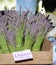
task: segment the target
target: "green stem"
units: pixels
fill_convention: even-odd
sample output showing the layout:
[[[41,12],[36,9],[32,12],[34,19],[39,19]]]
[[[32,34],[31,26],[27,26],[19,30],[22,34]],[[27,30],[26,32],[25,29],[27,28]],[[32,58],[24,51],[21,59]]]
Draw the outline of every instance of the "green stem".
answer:
[[[6,41],[4,32],[3,34],[0,34],[0,43],[2,48],[2,52],[5,53],[9,53]]]
[[[16,50],[15,46],[14,45],[10,43],[8,46],[8,47],[10,51],[11,52],[15,52]]]
[[[31,49],[31,47],[33,40],[32,35],[31,37],[30,33],[28,33],[25,38],[24,49]]]
[[[0,49],[0,54],[2,54],[2,49]]]
[[[45,33],[44,29],[41,29],[37,37],[36,41],[33,46],[33,51],[40,51],[41,46],[44,39],[44,31]]]
[[[23,50],[22,44],[24,43],[22,43],[23,39],[22,41],[23,37],[23,33],[25,28],[25,26],[24,22],[23,22],[20,27],[16,33],[16,38],[15,36],[16,40],[16,50],[18,51]]]
[[[41,47],[43,40],[43,38],[44,37],[40,36],[36,39],[36,41],[33,47],[33,51],[40,51],[40,47]]]

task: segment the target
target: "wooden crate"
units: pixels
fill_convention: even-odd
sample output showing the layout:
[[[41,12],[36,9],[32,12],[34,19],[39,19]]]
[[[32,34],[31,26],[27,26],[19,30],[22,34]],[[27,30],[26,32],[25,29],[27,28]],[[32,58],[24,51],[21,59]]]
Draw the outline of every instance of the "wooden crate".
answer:
[[[0,65],[3,64],[7,64],[5,65],[11,64],[16,65],[25,64],[23,65],[31,64],[35,64],[33,65],[38,64],[52,64],[52,44],[46,39],[45,38],[42,48],[42,50],[37,52],[32,52],[33,56],[33,60],[28,61],[20,62],[15,63],[13,59],[12,53],[8,54],[0,54]]]

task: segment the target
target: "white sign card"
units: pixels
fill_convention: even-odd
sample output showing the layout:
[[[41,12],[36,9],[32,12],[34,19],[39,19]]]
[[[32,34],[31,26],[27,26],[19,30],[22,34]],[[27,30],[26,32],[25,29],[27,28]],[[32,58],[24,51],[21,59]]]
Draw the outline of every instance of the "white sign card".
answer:
[[[31,53],[30,49],[28,50],[21,51],[17,52],[13,52],[12,54],[15,62],[17,61],[21,61],[31,59],[33,59],[32,53]]]

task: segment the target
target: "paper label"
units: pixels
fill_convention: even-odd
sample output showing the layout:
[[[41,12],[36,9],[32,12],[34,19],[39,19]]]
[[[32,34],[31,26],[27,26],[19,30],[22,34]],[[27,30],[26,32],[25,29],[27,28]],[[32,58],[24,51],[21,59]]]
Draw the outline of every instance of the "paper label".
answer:
[[[14,52],[12,53],[14,60],[15,61],[19,61],[24,60],[33,59],[33,58],[32,54],[30,50],[26,50],[18,52]]]

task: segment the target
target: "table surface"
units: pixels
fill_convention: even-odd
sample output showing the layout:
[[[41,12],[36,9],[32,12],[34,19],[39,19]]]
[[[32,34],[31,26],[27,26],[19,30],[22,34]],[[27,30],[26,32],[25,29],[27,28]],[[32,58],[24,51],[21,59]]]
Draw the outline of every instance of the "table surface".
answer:
[[[0,54],[0,64],[8,64],[6,65],[11,64],[15,64],[13,65],[20,64],[18,65],[23,64],[52,64],[52,52],[50,51],[40,51],[38,52],[32,52],[33,56],[33,60],[23,61],[25,62],[19,62],[15,63],[13,58],[12,54]]]

